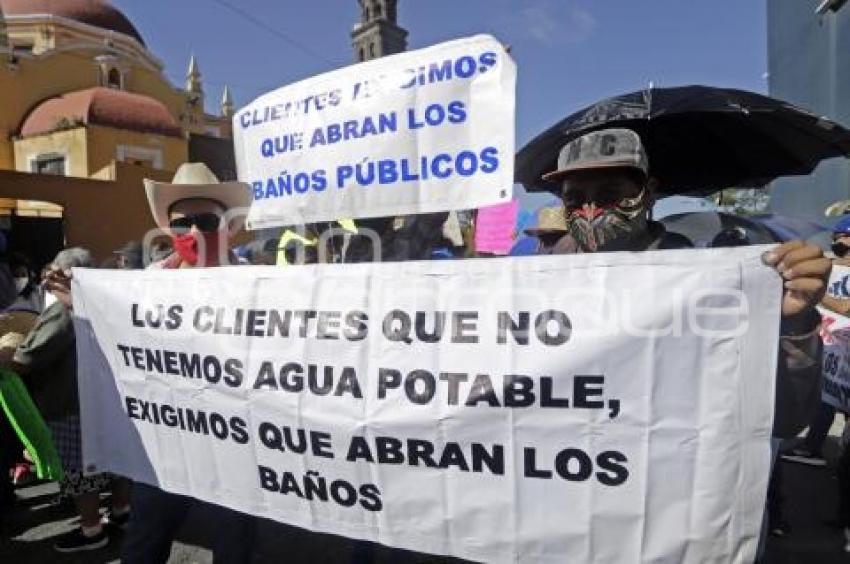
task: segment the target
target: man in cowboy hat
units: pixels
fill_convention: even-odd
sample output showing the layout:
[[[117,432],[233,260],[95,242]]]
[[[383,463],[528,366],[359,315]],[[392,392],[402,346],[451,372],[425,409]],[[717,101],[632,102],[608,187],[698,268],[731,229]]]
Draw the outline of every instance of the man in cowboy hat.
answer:
[[[242,225],[246,210],[252,199],[249,185],[238,182],[220,182],[204,163],[181,164],[171,184],[144,180],[147,198],[154,220],[158,227],[170,235],[174,250],[173,254],[151,266],[157,268],[188,268],[217,266],[230,263],[229,241]],[[163,491],[153,486],[136,482],[133,491],[131,518],[122,549],[122,560],[124,564],[166,562],[170,554],[172,541],[192,505],[201,506],[205,525],[213,545],[214,562],[250,562],[255,526],[255,518],[226,508]]]
[[[238,182],[220,182],[203,163],[187,163],[180,166],[171,184],[144,180],[147,198],[154,221],[159,228],[171,237],[174,253],[158,263],[152,264],[152,268],[179,268],[210,267],[228,263],[228,244],[233,235],[241,228],[247,207],[252,199],[249,185]],[[211,540],[215,562],[240,563],[250,561],[255,530],[255,518],[223,507],[167,492],[148,484],[135,483],[133,487],[130,518],[122,549],[122,562],[126,564],[165,563],[169,558],[173,538],[192,506],[200,506],[205,528]],[[55,275],[48,280],[48,288],[62,301],[71,306],[70,277]]]
[[[198,266],[216,266],[230,262],[228,244],[233,235],[241,229],[247,209],[252,199],[248,185],[240,182],[220,182],[204,163],[185,163],[179,168],[172,182],[168,184],[145,179],[145,190],[153,218],[158,227],[171,236],[174,253],[157,265],[163,268],[184,268]]]

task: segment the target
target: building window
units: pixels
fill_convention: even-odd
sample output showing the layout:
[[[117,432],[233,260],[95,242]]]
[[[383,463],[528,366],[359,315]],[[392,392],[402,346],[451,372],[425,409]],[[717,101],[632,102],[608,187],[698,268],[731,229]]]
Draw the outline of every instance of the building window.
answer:
[[[12,50],[15,55],[23,54],[26,55],[32,55],[34,50],[34,43],[20,43],[22,44],[12,43]]]
[[[370,43],[369,48],[370,58],[376,58],[375,45],[374,43]]]
[[[117,68],[113,68],[108,71],[107,77],[107,87],[115,89],[122,89],[122,78],[121,73]]]
[[[382,17],[382,10],[380,4],[376,2],[373,9],[374,11],[374,16],[377,20],[378,19]]]
[[[116,152],[116,159],[120,162],[132,165],[143,166],[159,170],[163,169],[163,156],[161,150],[147,147],[143,147],[123,145],[118,145]]]
[[[362,61],[360,62],[365,61],[365,52],[363,48],[361,47],[359,50],[359,60]]]
[[[40,155],[31,161],[31,172],[39,174],[48,174],[64,176],[65,174],[65,163],[66,159],[64,155],[53,153]]]

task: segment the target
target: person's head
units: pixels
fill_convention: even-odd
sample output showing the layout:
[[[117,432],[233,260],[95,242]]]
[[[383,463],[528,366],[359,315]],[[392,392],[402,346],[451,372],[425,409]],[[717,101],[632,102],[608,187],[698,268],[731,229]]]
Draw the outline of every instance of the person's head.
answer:
[[[551,252],[557,242],[567,233],[564,205],[557,206],[549,206],[541,209],[538,213],[538,220],[535,226],[524,229],[524,233],[529,236],[536,238],[539,243],[537,252],[540,254],[547,254]]]
[[[141,243],[137,241],[130,241],[114,252],[115,267],[118,269],[139,269],[143,268],[143,251]]]
[[[227,254],[227,246],[231,238],[241,227],[252,198],[249,185],[238,182],[220,182],[204,163],[186,163],[181,165],[171,183],[165,183],[145,180],[146,193],[154,220],[161,229],[171,236],[174,248],[185,264],[191,266],[216,266]]]
[[[754,244],[752,239],[746,229],[740,226],[734,226],[720,231],[712,240],[708,246],[712,248],[731,247],[748,246]]]
[[[261,265],[276,265],[279,241],[279,238],[271,238],[264,241],[261,247],[252,254],[251,261],[252,264]]]
[[[845,215],[834,227],[832,237],[832,249],[836,256],[840,258],[846,257],[850,251],[850,215]]]
[[[31,263],[27,257],[20,253],[13,253],[10,258],[10,267],[17,292],[27,298],[36,287],[38,283],[35,273],[32,269]]]
[[[49,266],[50,272],[58,272],[68,277],[72,268],[88,268],[93,266],[93,257],[89,251],[80,247],[73,247],[62,250],[58,253]]]
[[[566,234],[562,232],[541,232],[535,237],[539,240],[538,252],[541,254],[545,254],[551,252],[560,239]]]
[[[639,136],[633,131],[625,129],[606,129],[589,133],[568,143],[561,149],[556,170],[544,175],[544,180],[560,183],[567,229],[566,242],[560,241],[559,247],[570,248],[574,252],[590,252],[620,250],[629,250],[647,234],[649,214],[653,204],[653,195],[648,180],[648,159]]]

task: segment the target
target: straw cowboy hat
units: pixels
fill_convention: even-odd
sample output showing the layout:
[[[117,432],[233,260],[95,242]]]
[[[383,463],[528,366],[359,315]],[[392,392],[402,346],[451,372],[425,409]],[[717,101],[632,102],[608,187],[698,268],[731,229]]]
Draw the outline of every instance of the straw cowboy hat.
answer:
[[[169,230],[169,210],[177,202],[188,199],[209,199],[219,202],[227,211],[238,208],[246,208],[251,205],[252,197],[250,185],[240,182],[220,182],[213,172],[203,163],[184,163],[178,169],[171,183],[158,182],[148,179],[144,180],[145,191],[154,221],[162,229]],[[230,221],[230,232],[235,233],[240,230],[244,222],[245,216],[240,214]]]
[[[549,234],[566,233],[567,229],[564,210],[563,206],[554,206],[542,208],[539,212],[539,217],[538,226],[525,229],[524,232],[528,235],[533,237],[543,234]]]

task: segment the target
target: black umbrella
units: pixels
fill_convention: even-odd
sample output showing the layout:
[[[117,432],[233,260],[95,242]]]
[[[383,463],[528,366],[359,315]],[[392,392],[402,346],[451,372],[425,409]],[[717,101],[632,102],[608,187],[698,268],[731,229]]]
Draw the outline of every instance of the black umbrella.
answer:
[[[541,175],[555,169],[559,150],[566,143],[589,131],[611,127],[623,127],[635,130],[641,137],[647,149],[651,173],[660,181],[659,191],[664,194],[693,192],[708,193],[728,187],[760,187],[780,176],[809,174],[822,159],[850,155],[850,131],[831,121],[777,99],[746,91],[700,86],[685,86],[639,91],[611,98],[574,113],[539,135],[520,150],[516,158],[516,178],[527,190],[559,192],[560,187],[541,180]]]
[[[739,232],[742,240],[740,244],[767,244],[782,240],[760,223],[751,219],[723,212],[707,211],[705,212],[689,212],[667,216],[659,220],[668,231],[684,235],[697,247],[713,246],[712,242],[725,235],[732,236]],[[733,246],[728,244],[714,245],[715,246]]]

